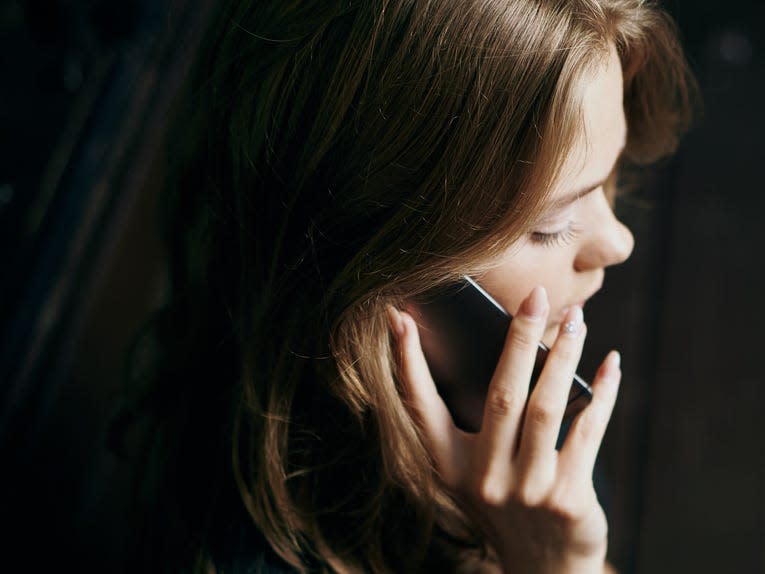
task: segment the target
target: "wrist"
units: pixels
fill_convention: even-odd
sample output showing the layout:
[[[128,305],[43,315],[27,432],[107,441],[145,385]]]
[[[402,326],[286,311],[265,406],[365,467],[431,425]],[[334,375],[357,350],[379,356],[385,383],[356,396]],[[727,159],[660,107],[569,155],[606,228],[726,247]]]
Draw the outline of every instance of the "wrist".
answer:
[[[517,553],[508,550],[496,549],[496,556],[503,572],[510,574],[526,573],[541,574],[608,574],[613,573],[606,561],[606,544],[600,549],[594,549],[586,554],[576,553],[554,556],[547,554],[541,554],[534,559],[519,560]]]

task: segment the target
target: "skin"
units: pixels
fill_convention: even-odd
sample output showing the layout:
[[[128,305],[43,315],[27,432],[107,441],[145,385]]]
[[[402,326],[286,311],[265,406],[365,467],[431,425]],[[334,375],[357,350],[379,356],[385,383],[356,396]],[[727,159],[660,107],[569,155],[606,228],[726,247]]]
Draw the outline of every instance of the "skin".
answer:
[[[416,323],[409,314],[389,308],[391,326],[399,351],[400,371],[408,406],[422,431],[442,480],[486,534],[506,571],[543,573],[606,572],[607,522],[592,485],[593,467],[616,397],[621,376],[618,352],[609,353],[593,379],[593,401],[577,416],[560,451],[554,449],[568,396],[569,384],[578,364],[586,333],[581,304],[603,285],[604,267],[625,261],[634,245],[631,234],[614,216],[601,184],[565,207],[551,207],[525,238],[510,248],[479,282],[514,315],[503,351],[488,390],[481,432],[474,435],[457,429],[434,384],[421,349]],[[585,94],[583,135],[573,148],[549,200],[554,203],[608,176],[626,139],[626,124],[622,107],[622,72],[614,49],[604,64],[595,72]],[[551,351],[532,395],[527,393],[539,339],[551,343]],[[538,233],[557,233],[574,225],[578,232],[564,232],[564,239],[549,245],[542,244]]]
[[[612,171],[626,140],[626,121],[622,104],[623,83],[621,66],[616,51],[612,50],[606,63],[587,84],[583,101],[584,130],[564,164],[559,181],[551,193],[549,204],[566,199],[581,189],[590,191],[567,205],[548,209],[526,237],[509,248],[493,269],[477,280],[510,313],[516,315],[522,301],[536,285],[543,285],[547,291],[551,308],[544,340],[548,345],[552,343],[567,307],[576,304],[582,305],[602,286],[605,267],[623,262],[631,253],[634,243],[633,234],[615,217],[602,185],[590,189],[594,183],[604,181]],[[546,246],[540,234],[560,234],[558,239],[549,238]]]

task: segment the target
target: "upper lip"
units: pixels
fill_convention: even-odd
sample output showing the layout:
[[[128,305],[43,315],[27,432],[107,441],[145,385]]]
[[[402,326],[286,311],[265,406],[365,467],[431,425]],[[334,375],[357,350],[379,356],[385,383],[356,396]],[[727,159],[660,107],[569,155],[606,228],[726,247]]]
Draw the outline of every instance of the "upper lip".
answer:
[[[580,304],[584,304],[586,302],[592,297],[601,289],[603,284],[603,281],[602,276],[598,281],[594,289],[592,289],[586,297],[580,301]]]

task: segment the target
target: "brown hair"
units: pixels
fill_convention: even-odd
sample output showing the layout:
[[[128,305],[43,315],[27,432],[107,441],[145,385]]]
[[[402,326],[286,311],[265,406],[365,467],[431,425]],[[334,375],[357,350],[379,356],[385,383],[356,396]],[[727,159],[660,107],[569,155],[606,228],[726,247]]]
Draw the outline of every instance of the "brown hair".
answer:
[[[192,467],[196,472],[222,461],[206,459],[194,441],[208,440],[232,452],[233,478],[252,520],[281,557],[299,569],[388,572],[414,571],[483,556],[480,535],[441,489],[427,451],[397,389],[384,308],[466,273],[475,273],[523,233],[539,211],[571,143],[581,129],[581,90],[614,44],[622,61],[629,135],[625,158],[638,162],[652,161],[673,151],[687,123],[693,85],[670,18],[651,2],[639,0],[493,0],[227,1],[216,18],[176,112],[168,143],[167,238],[172,260],[172,297],[163,323],[165,347],[157,377],[176,382],[167,401],[192,401],[220,434],[202,434],[198,417],[177,426],[186,462],[174,479],[180,484]],[[205,506],[206,494],[185,485],[189,505]],[[201,513],[191,531],[209,529],[209,514]],[[194,540],[201,553],[214,553],[209,538]]]

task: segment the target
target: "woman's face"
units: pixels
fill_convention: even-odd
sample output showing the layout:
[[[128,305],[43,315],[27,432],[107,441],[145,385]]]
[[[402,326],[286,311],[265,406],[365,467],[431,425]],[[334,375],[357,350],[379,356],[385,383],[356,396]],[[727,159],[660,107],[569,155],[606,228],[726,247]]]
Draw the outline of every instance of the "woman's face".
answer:
[[[625,261],[631,252],[634,242],[632,234],[615,216],[604,191],[603,183],[612,171],[626,140],[626,123],[623,107],[623,82],[621,64],[613,48],[607,63],[596,72],[585,88],[583,113],[584,129],[565,161],[560,177],[548,200],[548,205],[529,233],[509,248],[492,269],[477,279],[486,290],[514,315],[521,302],[537,284],[547,289],[550,305],[549,321],[544,339],[549,345],[554,340],[566,307],[575,304],[583,304],[602,286],[605,267]]]

